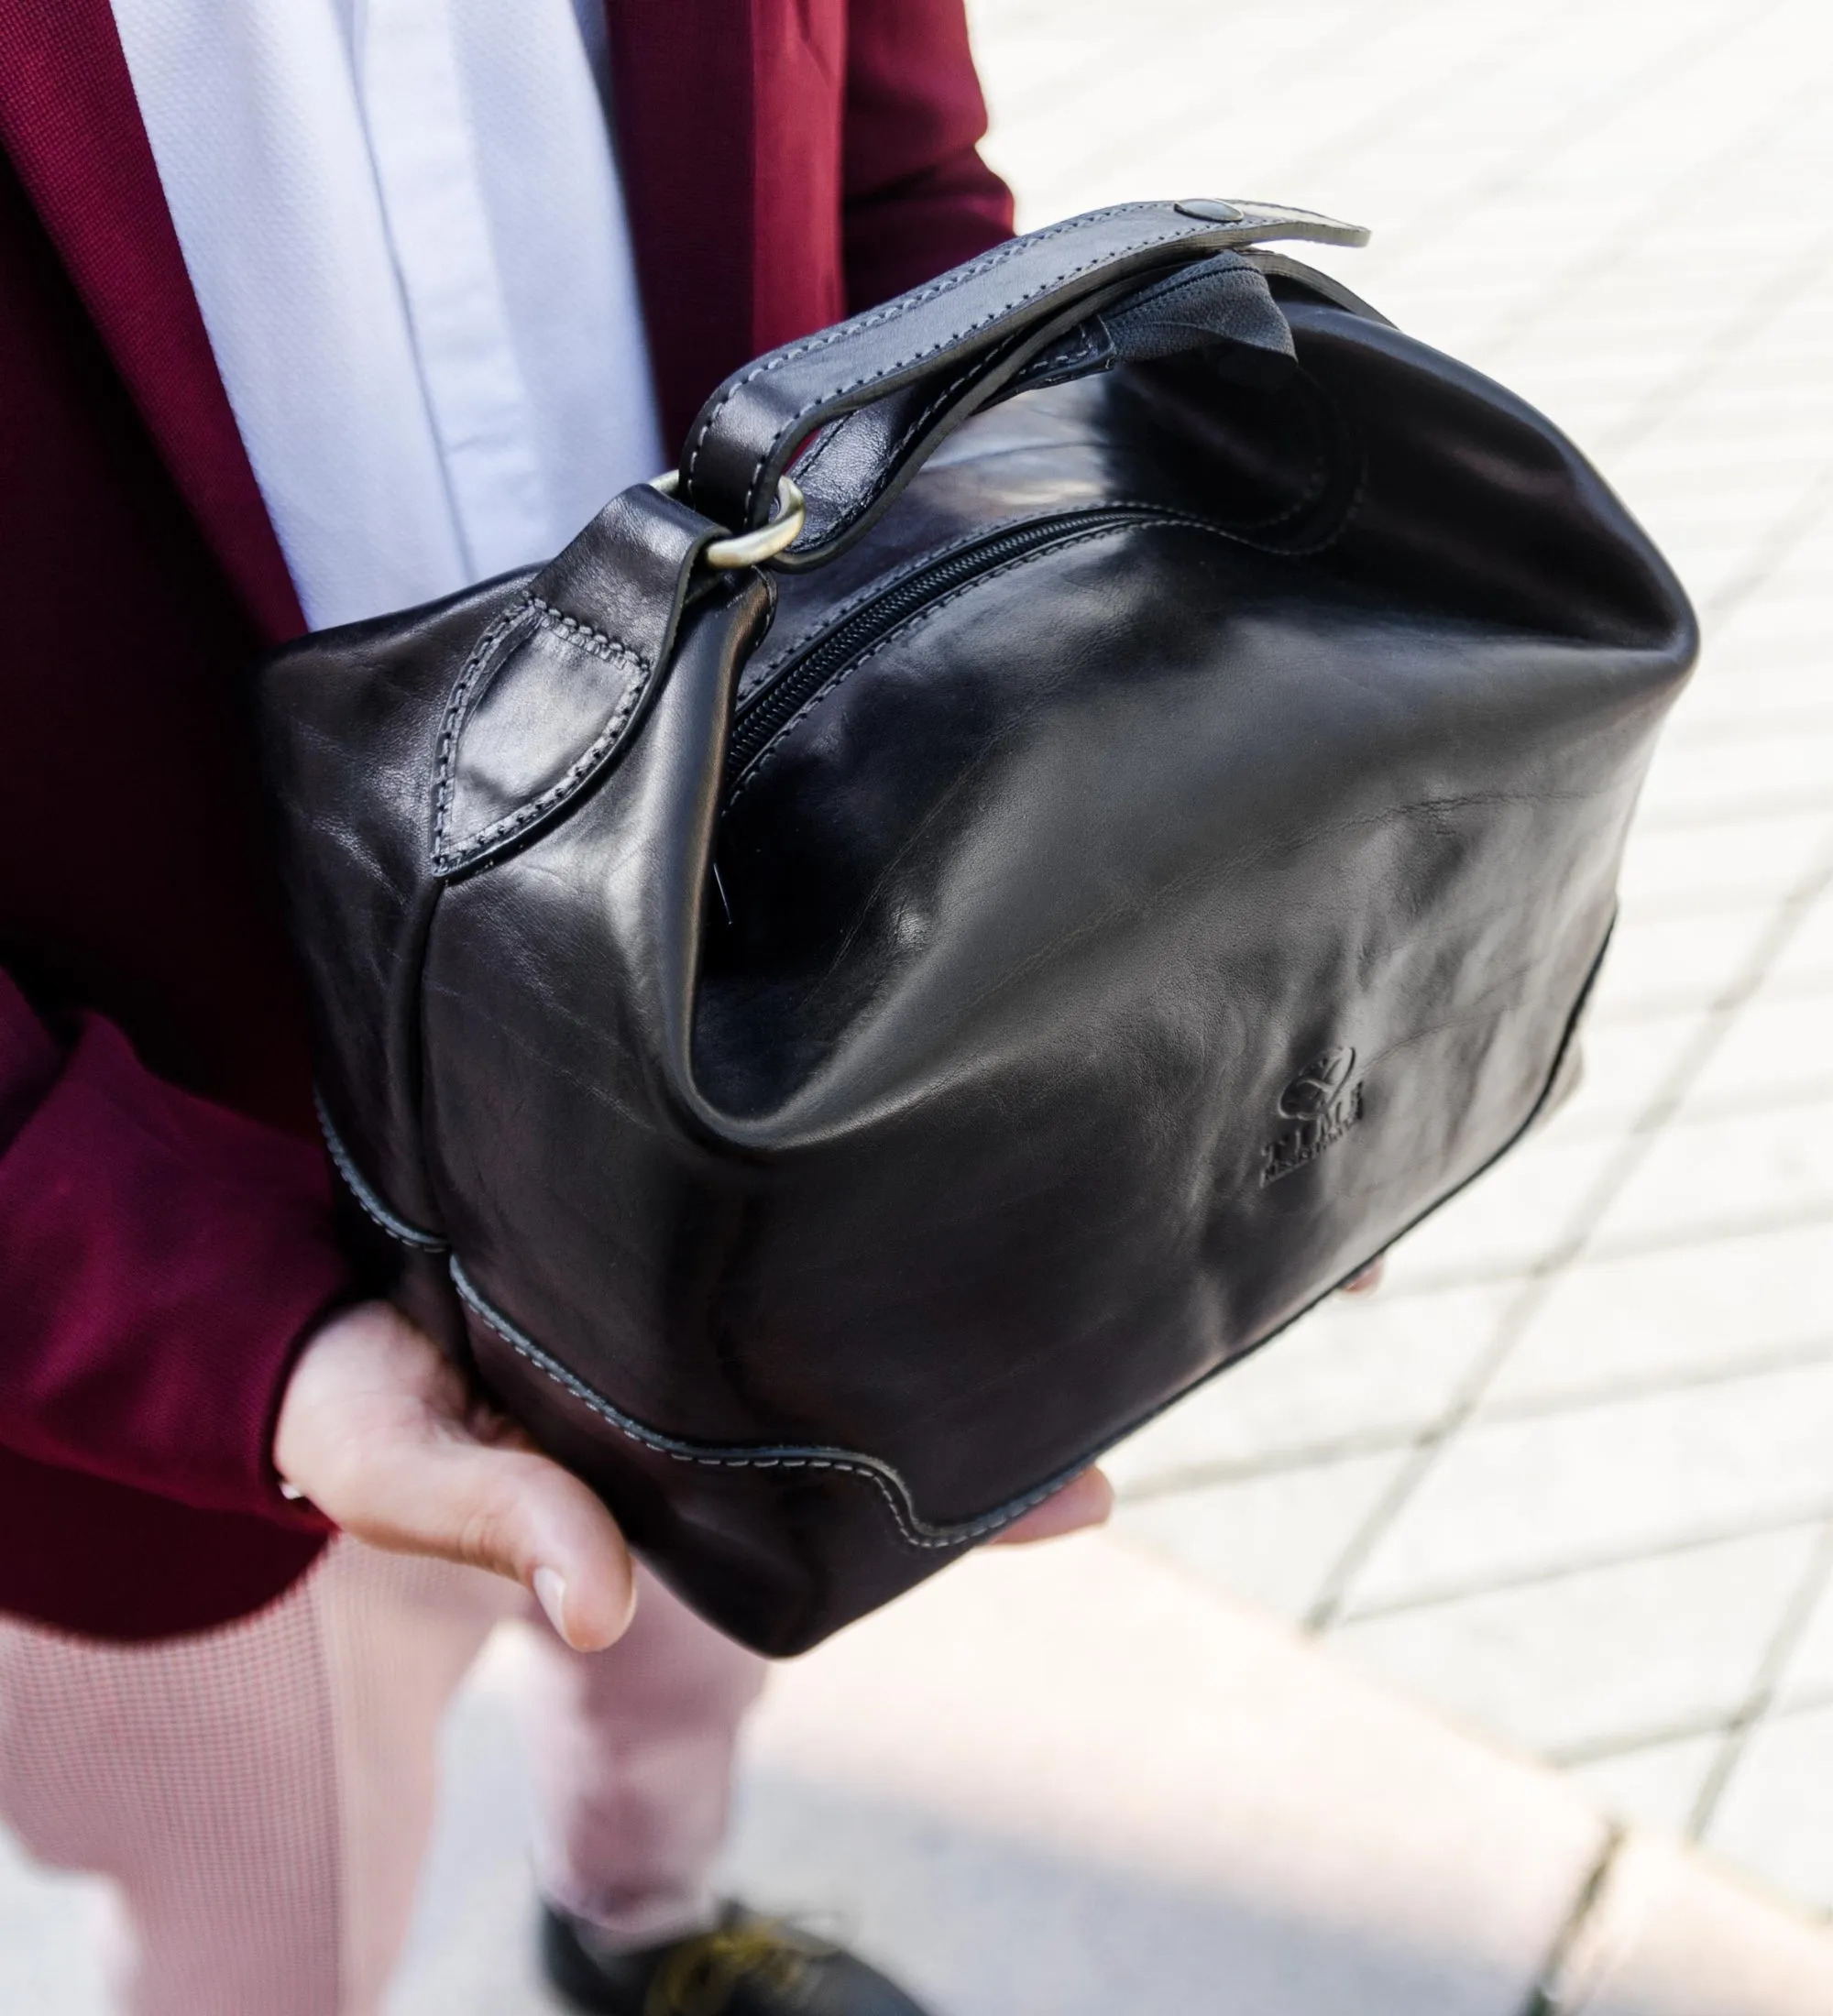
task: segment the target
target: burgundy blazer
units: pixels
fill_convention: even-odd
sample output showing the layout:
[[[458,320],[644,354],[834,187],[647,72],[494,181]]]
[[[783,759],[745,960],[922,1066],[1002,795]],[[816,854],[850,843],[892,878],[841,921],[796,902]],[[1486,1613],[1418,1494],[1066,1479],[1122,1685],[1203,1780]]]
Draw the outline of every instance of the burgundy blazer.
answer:
[[[277,1401],[301,1339],[351,1290],[328,1226],[326,1178],[311,1117],[308,1061],[254,785],[243,676],[253,653],[302,627],[297,602],[209,351],[105,0],[0,0],[0,1608],[78,1631],[125,1639],[208,1627],[271,1600],[324,1545],[318,1516],[280,1499],[269,1453]],[[620,157],[665,433],[676,440],[713,384],[753,354],[916,283],[1009,234],[1010,196],[974,151],[986,122],[958,0],[608,0]]]

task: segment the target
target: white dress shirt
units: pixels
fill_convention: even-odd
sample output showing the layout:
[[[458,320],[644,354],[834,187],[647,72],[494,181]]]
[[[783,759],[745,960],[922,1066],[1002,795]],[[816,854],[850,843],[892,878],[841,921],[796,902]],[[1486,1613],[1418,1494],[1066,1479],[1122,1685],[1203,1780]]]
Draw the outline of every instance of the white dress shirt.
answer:
[[[628,228],[607,117],[601,0],[113,0],[115,16],[168,203],[229,400],[310,624],[321,627],[423,601],[557,551],[611,494],[663,467]]]

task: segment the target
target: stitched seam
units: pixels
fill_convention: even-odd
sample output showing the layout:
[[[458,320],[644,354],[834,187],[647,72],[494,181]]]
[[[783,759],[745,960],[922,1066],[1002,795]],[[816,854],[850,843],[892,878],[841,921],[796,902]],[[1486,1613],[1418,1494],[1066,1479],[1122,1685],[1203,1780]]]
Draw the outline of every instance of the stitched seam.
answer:
[[[1021,392],[1031,389],[1035,378],[1049,378],[1066,370],[1081,371],[1102,356],[1102,341],[1084,321],[1068,333],[1059,345],[1033,357],[1019,372],[1007,389]],[[1091,317],[1095,321],[1105,326],[1105,317]]]
[[[440,864],[455,782],[454,770],[458,729],[465,701],[486,663],[514,624],[526,614],[533,599],[525,592],[483,632],[454,685],[443,716],[436,748],[436,781],[433,854],[435,869]]]
[[[966,531],[953,541],[925,551],[887,575],[873,579],[809,621],[794,637],[754,657],[748,670],[754,670],[758,677],[751,691],[760,695],[799,654],[837,629],[860,608],[897,588],[928,568],[971,548],[989,535],[983,527]],[[1093,509],[1136,500],[1103,498],[1091,499],[1084,508]],[[1025,521],[1020,518],[1004,522],[1018,525]]]
[[[791,640],[754,661],[759,678],[741,705],[749,707],[791,669],[796,659],[817,646],[854,613],[934,565],[971,548],[987,534],[980,530],[925,553],[887,576],[871,582],[808,624]],[[1299,500],[1269,517],[1235,527],[1167,509],[1140,522],[1188,526],[1277,558],[1309,558],[1335,545],[1353,517],[1366,488],[1367,471],[1362,472],[1339,524],[1315,543],[1291,548],[1269,544],[1257,535],[1271,531],[1310,509],[1326,490],[1330,471],[1329,459],[1320,454]],[[820,689],[770,740],[725,801],[719,815],[722,820],[766,757],[831,690],[869,657],[959,595],[1015,567],[1106,532],[1132,528],[1110,524],[1048,544],[960,584],[936,603],[923,606]],[[1144,499],[1105,497],[1089,499],[1081,509],[1091,510],[1144,504]]]
[[[746,495],[744,514],[747,522],[756,507],[769,461],[782,442],[823,404],[862,389],[947,350],[959,341],[1003,320],[1030,301],[1100,267],[1156,245],[1174,245],[1185,237],[1201,235],[1200,230],[1151,235],[1050,277],[947,335],[905,357],[808,400],[778,429],[771,443],[756,460]]]
[[[854,415],[850,413],[844,416],[825,430],[812,449],[793,466],[798,484],[807,491],[808,478],[815,471]]]
[[[703,422],[697,425],[690,445],[686,475],[690,485],[698,451],[722,407],[755,378],[859,331],[873,327],[972,279],[1015,255],[1020,247],[1048,241],[1088,223],[1155,207],[1149,203],[1136,203],[1112,206],[998,247],[919,289],[881,307],[847,320],[763,360],[724,395]]]
[[[980,371],[985,359],[976,356],[939,391],[930,398],[879,457],[881,465],[876,480],[836,524],[829,540],[799,551],[817,557],[844,534],[852,531],[896,477],[912,442],[918,437],[930,422]],[[845,416],[818,451],[818,455],[858,413]]]
[[[994,520],[923,552],[887,575],[874,578],[810,620],[792,638],[755,655],[750,668],[759,675],[752,692],[760,693],[796,657],[836,630],[860,608],[896,589],[928,568],[970,549],[1004,527],[1020,528],[1029,521],[1022,513],[1008,520]],[[1072,507],[1078,511],[1132,509],[1145,512],[1153,509],[1144,498],[1103,494],[1090,498]]]
[[[825,683],[775,733],[753,760],[721,807],[720,817],[722,822],[783,742],[826,699],[871,660],[971,590],[1037,560],[1059,553],[1074,546],[1136,527],[1108,524],[1053,542],[971,577],[910,615]],[[1232,536],[1198,520],[1169,519],[1169,522]]]
[[[543,615],[543,628],[550,630],[557,629],[567,634],[568,638],[604,660],[620,654],[642,661],[641,656],[633,648],[590,625],[566,614],[543,597],[530,594],[528,602]]]
[[[563,613],[538,597],[527,596],[522,606],[540,611],[539,630],[563,632],[568,641],[609,663],[620,658],[633,669],[631,679],[602,730],[555,783],[532,800],[491,824],[454,849],[446,850],[444,840],[454,785],[457,738],[455,715],[462,707],[466,683],[476,676],[476,667],[467,664],[448,710],[440,742],[441,785],[434,833],[434,867],[444,873],[477,859],[479,854],[526,827],[564,799],[598,766],[618,738],[647,688],[653,668],[648,661],[630,647]]]
[[[875,1486],[906,1544],[918,1549],[936,1550],[959,1546],[988,1535],[1054,1494],[1073,1473],[1059,1477],[987,1515],[949,1527],[932,1527],[916,1514],[907,1485],[894,1467],[864,1455],[819,1446],[749,1449],[692,1444],[661,1433],[623,1412],[551,1356],[482,1298],[454,1257],[447,1265],[460,1298],[516,1353],[629,1440],[673,1461],[708,1468],[828,1471],[859,1475]]]
[[[345,1184],[363,1212],[381,1230],[398,1243],[420,1251],[443,1253],[449,1250],[445,1240],[419,1230],[391,1212],[361,1175],[330,1120],[321,1093],[314,1088],[314,1105],[328,1153]]]
[[[1176,274],[1156,283],[1149,289],[1150,305],[1156,308],[1191,287],[1207,285],[1220,277],[1218,271],[1212,269],[1212,259],[1224,255],[1219,254],[1197,263],[1188,271]],[[1135,301],[1119,303],[1108,312],[1117,314],[1136,309],[1142,303]],[[1251,272],[1255,269],[1244,264],[1220,268],[1221,273]],[[1239,253],[1228,253],[1228,257],[1240,258]]]
[[[1134,203],[1115,206],[1015,240],[987,254],[924,288],[762,360],[724,391],[695,429],[686,461],[686,482],[691,491],[700,450],[724,407],[756,379],[854,334],[884,323],[982,275],[1027,248],[1094,222],[1157,208],[1150,204]],[[1171,246],[1214,229],[1213,224],[1200,223],[1151,234],[1048,277],[1030,289],[911,355],[821,393],[782,423],[754,465],[745,499],[745,519],[754,510],[765,466],[784,439],[818,406],[850,394],[917,363],[1097,267],[1157,245]]]
[[[970,359],[960,371],[924,404],[886,451],[878,482],[873,486],[866,501],[867,509],[895,477],[911,445],[928,427],[935,416],[952,403],[960,390],[981,374],[984,359],[978,356]]]

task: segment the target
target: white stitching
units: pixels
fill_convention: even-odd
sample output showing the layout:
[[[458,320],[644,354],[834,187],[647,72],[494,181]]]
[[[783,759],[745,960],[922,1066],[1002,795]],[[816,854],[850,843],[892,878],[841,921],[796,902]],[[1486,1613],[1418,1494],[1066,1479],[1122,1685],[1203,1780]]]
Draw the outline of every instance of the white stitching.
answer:
[[[750,1450],[694,1444],[660,1433],[624,1413],[552,1357],[481,1297],[455,1257],[447,1265],[460,1299],[520,1356],[628,1439],[671,1460],[705,1467],[733,1469],[824,1470],[858,1475],[875,1485],[906,1544],[927,1550],[954,1547],[985,1537],[1055,1494],[1076,1472],[1066,1473],[993,1512],[950,1527],[932,1527],[918,1517],[906,1482],[894,1467],[864,1454],[818,1446]]]
[[[439,775],[432,860],[435,874],[450,873],[527,827],[567,796],[605,757],[646,691],[653,670],[651,663],[634,649],[562,612],[538,597],[525,595],[514,614],[519,616],[531,608],[538,612],[538,629],[565,633],[567,641],[607,663],[620,657],[635,669],[603,729],[556,782],[537,796],[448,850],[445,842],[456,780],[458,716],[469,686],[480,670],[485,651],[499,640],[488,631],[462,673],[447,708],[438,747]],[[503,619],[492,629],[500,633],[510,619]]]
[[[688,449],[684,479],[691,492],[699,454],[722,408],[757,378],[852,334],[892,320],[977,278],[1030,247],[1097,221],[1160,208],[1148,203],[1114,206],[1015,240],[971,261],[927,286],[763,358],[723,392],[696,427]],[[779,445],[815,408],[905,369],[1094,268],[1155,246],[1169,246],[1215,230],[1213,223],[1201,222],[1148,235],[1122,247],[1106,250],[1070,268],[1053,273],[1025,292],[1006,299],[995,309],[911,355],[818,395],[781,425],[756,462],[746,494],[744,518],[753,511],[765,467]]]
[[[881,466],[866,494],[851,499],[827,537],[796,546],[807,564],[817,564],[845,535],[854,534],[863,515],[873,507],[898,473],[910,444],[939,411],[980,372],[986,359],[974,356],[939,391],[931,396],[894,441],[876,458]],[[797,475],[807,489],[807,474],[863,410],[856,410],[837,421]]]
[[[832,387],[806,403],[780,425],[771,443],[757,457],[746,495],[744,515],[747,522],[754,510],[771,457],[785,440],[793,436],[808,416],[831,400],[842,398],[937,355],[967,336],[1002,320],[1029,301],[1099,267],[1151,247],[1174,245],[1200,232],[1188,230],[1178,233],[1153,235],[1055,274],[948,335],[904,357],[838,387]]]
[[[557,628],[569,634],[569,641],[578,643],[603,660],[619,653],[640,659],[641,655],[631,647],[588,624],[565,613],[541,597],[530,594],[527,599],[532,606],[543,613],[543,629]]]
[[[362,1177],[329,1118],[322,1093],[314,1087],[314,1107],[330,1157],[357,1203],[378,1227],[399,1243],[423,1252],[448,1252],[448,1243],[439,1236],[420,1231],[394,1214]]]
[[[722,406],[753,378],[857,332],[873,327],[946,292],[1015,256],[1019,248],[1060,236],[1081,225],[1157,206],[1136,203],[1114,206],[1023,236],[993,248],[924,286],[871,311],[848,319],[762,360],[724,395],[697,427],[690,443],[685,477],[691,487],[697,452]]]
[[[486,629],[465,663],[448,698],[436,744],[436,780],[433,854],[435,869],[440,861],[454,783],[454,761],[458,727],[465,699],[490,654],[532,605],[532,597],[524,592]]]

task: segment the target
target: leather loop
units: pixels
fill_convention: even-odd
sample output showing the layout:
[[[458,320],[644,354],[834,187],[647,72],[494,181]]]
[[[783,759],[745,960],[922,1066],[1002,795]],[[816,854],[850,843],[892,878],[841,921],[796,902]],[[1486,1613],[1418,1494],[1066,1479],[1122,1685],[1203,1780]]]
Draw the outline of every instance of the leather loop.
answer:
[[[437,744],[431,866],[441,878],[472,869],[521,841],[595,781],[625,748],[665,666],[699,556],[719,529],[647,485],[637,485],[611,500],[482,635],[467,658],[448,696]]]
[[[1290,333],[1263,276],[1239,254],[1226,251],[1179,266],[1169,278],[1124,281],[1071,305],[975,358],[941,384],[925,378],[832,422],[796,466],[804,485],[804,531],[774,563],[784,572],[806,572],[828,564],[865,532],[949,434],[974,413],[1016,393],[1196,347],[1225,344],[1268,368],[1288,367],[1295,361]]]
[[[1311,213],[1257,203],[1195,205],[1143,202],[1110,207],[1011,241],[930,283],[814,335],[769,353],[728,379],[702,408],[681,456],[682,496],[696,510],[734,531],[755,530],[767,518],[777,481],[808,441],[845,417],[905,394],[891,423],[868,430],[881,456],[888,445],[896,458],[863,495],[848,489],[843,472],[866,466],[862,454],[829,455],[821,443],[796,471],[818,526],[776,564],[793,571],[831,557],[869,520],[953,426],[1004,388],[1039,346],[1040,331],[1063,335],[1087,314],[1167,269],[1267,240],[1301,238],[1354,247],[1366,242],[1366,231]]]

